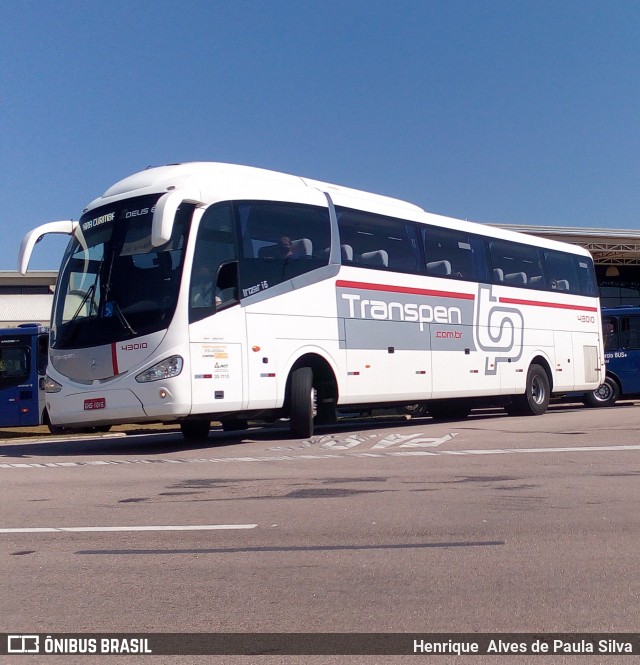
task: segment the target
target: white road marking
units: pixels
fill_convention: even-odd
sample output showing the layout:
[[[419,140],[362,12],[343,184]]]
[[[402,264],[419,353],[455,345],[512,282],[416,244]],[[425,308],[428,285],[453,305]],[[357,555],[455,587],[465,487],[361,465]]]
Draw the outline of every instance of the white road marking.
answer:
[[[422,436],[419,434],[406,434],[390,435],[378,443],[372,446],[372,449],[386,448],[398,444],[399,441],[406,441],[398,446],[401,448],[430,448],[438,446],[449,441],[459,434],[454,432],[439,438],[415,438]]]
[[[128,436],[126,432],[111,432],[107,433],[75,434],[62,436],[40,435],[35,435],[31,437],[25,437],[5,439],[0,439],[0,444],[10,444],[15,445],[17,442],[25,444],[30,443],[63,443],[89,441],[94,440],[101,439],[124,438]]]
[[[421,432],[415,432],[406,434],[398,434],[394,433],[388,434],[381,433],[365,434],[356,433],[345,436],[341,434],[335,434],[315,436],[301,441],[294,445],[269,448],[272,452],[289,451],[294,451],[308,448],[312,446],[317,446],[325,450],[348,450],[367,443],[371,444],[373,439],[381,439],[372,445],[370,449],[386,449],[391,447],[402,448],[410,447],[417,448],[427,448],[436,447],[449,441],[459,433],[453,432],[438,438],[424,438]]]
[[[97,526],[75,527],[48,527],[26,528],[0,528],[0,533],[8,534],[11,533],[47,533],[70,532],[121,532],[125,531],[129,532],[146,531],[194,531],[217,530],[229,530],[252,529],[257,527],[257,524],[219,524],[217,525],[155,525],[147,526],[143,525],[139,526]]]
[[[110,460],[80,461],[36,463],[0,463],[0,469],[67,468],[76,468],[96,466],[140,464],[224,464],[242,462],[252,463],[315,460],[366,457],[382,458],[386,457],[431,456],[462,456],[485,455],[526,454],[577,453],[640,451],[640,445],[613,445],[609,446],[596,446],[553,448],[491,449],[444,450],[386,451],[338,451],[334,453],[326,453],[291,455],[242,457],[204,458],[189,458]]]

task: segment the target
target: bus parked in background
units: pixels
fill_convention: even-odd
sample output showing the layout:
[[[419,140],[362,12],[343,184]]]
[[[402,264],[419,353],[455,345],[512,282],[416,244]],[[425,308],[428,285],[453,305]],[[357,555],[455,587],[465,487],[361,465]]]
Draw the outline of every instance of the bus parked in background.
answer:
[[[38,426],[46,419],[44,381],[47,364],[48,330],[36,324],[25,324],[18,327],[0,329],[0,427],[31,426]]]
[[[212,419],[228,430],[245,427],[249,417],[289,418],[292,436],[310,437],[315,423],[335,421],[337,406],[398,406],[425,401],[432,417],[464,416],[474,397],[500,397],[512,413],[544,414],[552,393],[595,389],[603,381],[603,352],[597,284],[591,254],[575,246],[435,215],[402,201],[282,173],[221,163],[187,163],[147,169],[115,184],[87,207],[79,221],[50,222],[26,234],[20,249],[19,270],[24,273],[36,241],[46,233],[67,233],[72,236],[60,268],[53,308],[49,365],[46,382],[47,408],[53,424],[73,428],[135,422],[178,422],[186,439],[207,437]]]
[[[617,400],[623,397],[631,397],[640,395],[640,307],[635,306],[624,306],[613,308],[606,308],[602,310],[602,322],[605,354],[606,372],[605,381],[595,390],[584,394],[584,401],[587,406],[596,407],[604,407],[613,406]]]

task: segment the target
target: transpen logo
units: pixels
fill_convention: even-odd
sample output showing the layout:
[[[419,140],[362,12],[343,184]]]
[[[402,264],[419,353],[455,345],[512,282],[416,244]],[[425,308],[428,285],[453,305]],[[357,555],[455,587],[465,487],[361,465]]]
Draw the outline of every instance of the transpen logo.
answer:
[[[476,300],[475,317],[475,324],[474,328],[477,347],[488,354],[485,363],[485,375],[496,375],[499,362],[517,361],[522,356],[523,348],[523,341],[524,319],[521,312],[515,308],[498,304],[498,299],[492,295],[492,286],[479,285],[478,296]]]
[[[340,296],[348,302],[349,318],[415,322],[419,323],[419,330],[423,332],[425,323],[462,324],[462,314],[460,308],[441,305],[434,306],[427,304],[392,302],[387,302],[379,300],[362,299],[360,295],[352,293],[344,293]]]

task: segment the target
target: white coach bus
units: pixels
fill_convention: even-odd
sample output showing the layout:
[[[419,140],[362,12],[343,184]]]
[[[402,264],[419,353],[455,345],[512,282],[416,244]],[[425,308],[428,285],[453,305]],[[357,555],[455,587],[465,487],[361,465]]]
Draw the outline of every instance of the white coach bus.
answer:
[[[431,214],[409,203],[304,178],[248,167],[215,163],[186,163],[148,169],[121,180],[88,206],[79,221],[50,222],[33,230],[22,240],[18,269],[25,274],[35,242],[47,233],[67,233],[72,236],[61,265],[52,314],[46,394],[47,415],[53,426],[73,428],[104,427],[117,423],[178,422],[186,439],[207,437],[212,419],[228,430],[242,428],[250,417],[289,418],[293,437],[310,437],[315,423],[333,421],[338,406],[425,404],[433,418],[467,415],[476,398],[494,398],[511,412],[538,416],[546,410],[552,393],[595,390],[604,378],[599,299],[592,259],[586,249]]]

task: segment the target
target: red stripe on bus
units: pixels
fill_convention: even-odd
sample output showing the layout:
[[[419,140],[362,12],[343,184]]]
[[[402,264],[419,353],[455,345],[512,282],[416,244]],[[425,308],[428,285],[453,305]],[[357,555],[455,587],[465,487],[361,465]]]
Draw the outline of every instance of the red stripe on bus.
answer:
[[[343,280],[336,280],[336,287],[349,288],[356,288],[366,290],[376,290],[395,293],[403,293],[415,295],[419,295],[443,297],[471,300],[475,300],[475,295],[456,292],[440,291],[371,283],[366,283]],[[524,305],[591,312],[598,312],[596,307],[565,304],[545,301],[536,301],[519,299],[504,297],[500,297],[499,302],[507,304]]]
[[[356,288],[366,290],[374,290],[397,293],[402,293],[414,295],[420,295],[440,297],[447,297],[459,299],[474,300],[476,295],[456,292],[430,290],[381,284],[375,284],[338,280],[335,287],[352,288]]]
[[[576,311],[597,312],[597,307],[574,305],[541,301],[534,301],[503,297],[499,297],[499,302],[507,304],[522,305],[572,310]]]
[[[119,373],[117,355],[117,348],[116,343],[112,343],[111,345],[112,367],[114,375],[116,375]]]

